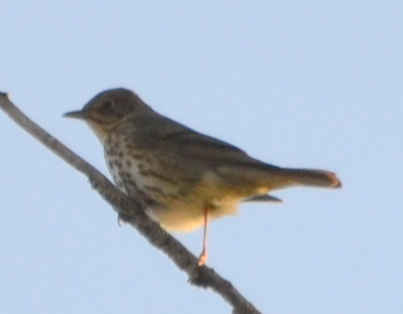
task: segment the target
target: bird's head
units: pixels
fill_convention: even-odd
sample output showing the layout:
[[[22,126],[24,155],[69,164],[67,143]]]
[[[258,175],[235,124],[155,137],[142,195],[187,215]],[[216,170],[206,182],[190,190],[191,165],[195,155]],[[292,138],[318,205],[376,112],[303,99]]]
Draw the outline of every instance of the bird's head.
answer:
[[[117,124],[128,115],[133,114],[149,112],[154,111],[146,104],[133,92],[127,89],[119,88],[104,91],[98,94],[87,103],[81,110],[68,112],[62,116],[80,119],[86,121],[100,139],[102,141],[109,132],[114,129]]]

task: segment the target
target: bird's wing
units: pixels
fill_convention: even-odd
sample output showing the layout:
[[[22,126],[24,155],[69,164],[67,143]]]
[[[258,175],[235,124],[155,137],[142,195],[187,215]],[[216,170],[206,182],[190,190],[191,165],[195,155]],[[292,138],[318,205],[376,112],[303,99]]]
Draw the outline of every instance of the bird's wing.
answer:
[[[145,136],[137,136],[137,138],[143,138],[141,146],[154,146],[158,145],[161,151],[172,152],[179,152],[183,156],[189,156],[196,159],[199,158],[208,161],[217,163],[226,162],[231,162],[251,164],[262,164],[261,162],[251,157],[240,149],[223,141],[217,139],[197,132],[183,125],[158,114],[151,116],[138,117],[133,122],[136,126],[135,136],[142,132]]]

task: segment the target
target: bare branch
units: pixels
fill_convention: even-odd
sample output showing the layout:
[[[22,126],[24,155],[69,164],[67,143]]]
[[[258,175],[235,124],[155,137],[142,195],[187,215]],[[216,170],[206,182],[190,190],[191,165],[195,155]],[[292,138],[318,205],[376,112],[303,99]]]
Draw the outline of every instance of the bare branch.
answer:
[[[199,267],[197,258],[190,252],[177,240],[159,227],[159,225],[148,218],[139,202],[121,192],[102,174],[92,166],[74,153],[68,148],[32,121],[10,101],[7,94],[0,92],[0,107],[13,120],[21,127],[57,155],[88,178],[92,185],[98,192],[113,208],[118,214],[120,219],[130,224],[153,245],[164,252],[176,265],[180,269],[188,274],[190,282],[197,286],[211,289],[217,293],[233,307],[233,313],[260,313],[250,302],[239,293],[231,283],[220,276],[212,269],[205,266]]]

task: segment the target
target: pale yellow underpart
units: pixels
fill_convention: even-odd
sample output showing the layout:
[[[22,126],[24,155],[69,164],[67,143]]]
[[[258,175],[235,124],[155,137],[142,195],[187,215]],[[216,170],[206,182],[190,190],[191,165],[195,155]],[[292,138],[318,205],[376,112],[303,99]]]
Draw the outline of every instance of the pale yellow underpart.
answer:
[[[187,232],[192,231],[203,226],[204,222],[204,211],[205,205],[201,202],[192,202],[189,198],[188,202],[179,204],[175,207],[165,208],[161,210],[151,208],[145,209],[148,216],[155,221],[160,223],[163,228],[170,231],[181,232]],[[219,208],[209,211],[209,221],[224,216],[237,214],[238,209],[238,205],[241,200],[240,199],[222,198],[219,200],[214,201]]]
[[[239,204],[244,198],[238,196],[232,195],[227,191],[223,191],[222,187],[218,187],[217,184],[220,180],[214,172],[207,172],[201,180],[199,185],[194,190],[195,192],[179,202],[172,200],[165,208],[161,210],[150,208],[145,211],[151,218],[160,223],[163,228],[170,231],[183,232],[187,232],[192,231],[203,226],[205,209],[210,207],[209,212],[209,221],[225,216],[234,215],[238,212]],[[267,193],[267,189],[264,189],[263,193]]]

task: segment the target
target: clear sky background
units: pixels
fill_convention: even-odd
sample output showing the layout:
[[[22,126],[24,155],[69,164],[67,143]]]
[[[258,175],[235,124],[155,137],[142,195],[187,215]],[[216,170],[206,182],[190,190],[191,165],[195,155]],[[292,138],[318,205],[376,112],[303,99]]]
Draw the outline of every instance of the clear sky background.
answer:
[[[62,118],[64,112],[81,108],[85,102],[104,89],[123,86],[134,90],[156,110],[197,130],[222,139],[242,148],[255,157],[280,166],[325,168],[337,172],[344,184],[343,190],[290,189],[274,193],[286,202],[282,205],[243,205],[241,214],[212,223],[209,266],[227,278],[264,313],[292,314],[307,313],[403,313],[403,126],[402,64],[403,56],[403,1],[397,1],[86,1],[4,1],[0,2],[0,90],[11,92],[12,100],[32,118],[103,172],[107,173],[100,144],[84,123]],[[152,247],[129,226],[118,227],[115,213],[91,188],[86,179],[31,138],[0,112],[0,313],[229,313],[230,309],[216,294],[189,286],[186,277],[161,253]],[[201,250],[201,231],[176,236],[196,255]]]

